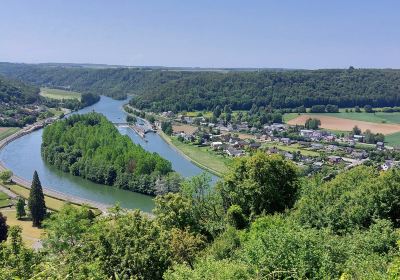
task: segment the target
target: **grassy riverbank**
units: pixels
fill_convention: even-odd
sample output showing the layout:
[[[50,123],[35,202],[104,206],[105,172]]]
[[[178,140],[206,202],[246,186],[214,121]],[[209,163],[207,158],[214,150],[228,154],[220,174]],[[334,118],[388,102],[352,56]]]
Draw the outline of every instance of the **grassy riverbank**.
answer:
[[[46,207],[51,210],[55,211],[59,211],[65,204],[69,203],[71,203],[66,201],[52,196],[46,195],[45,196]],[[5,187],[14,193],[26,199],[28,199],[30,190],[29,189],[17,184],[8,184],[4,185],[3,183],[4,188]],[[96,214],[100,214],[100,211],[97,209],[93,209],[95,213]],[[81,205],[80,205],[72,203],[71,204],[76,207],[81,207]]]
[[[190,144],[181,142],[174,137],[169,137],[164,133],[160,131],[159,134],[169,144],[174,147],[182,154],[192,162],[201,168],[202,168],[217,176],[222,177],[228,170],[228,168],[232,161],[232,159],[224,157],[213,152],[209,150],[209,147],[200,147]]]
[[[21,129],[17,127],[0,127],[0,140],[2,140],[11,135],[19,131]]]

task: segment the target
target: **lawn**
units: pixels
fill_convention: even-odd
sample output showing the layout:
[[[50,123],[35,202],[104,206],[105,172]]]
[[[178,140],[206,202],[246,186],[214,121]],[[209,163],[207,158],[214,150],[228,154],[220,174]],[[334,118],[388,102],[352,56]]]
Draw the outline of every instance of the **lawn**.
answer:
[[[205,117],[210,118],[212,117],[212,112],[210,111],[202,112],[204,111],[191,111],[186,113],[186,116],[191,117],[196,117],[200,114]]]
[[[51,197],[45,195],[45,200],[46,206],[47,208],[55,211],[59,211],[66,203],[65,201],[55,198]],[[17,194],[26,199],[30,196],[29,195],[30,190],[21,186],[14,184],[6,185],[6,187],[10,189],[13,192]],[[76,205],[76,207],[80,207],[78,206]]]
[[[0,191],[0,208],[3,207],[9,206],[11,204],[11,200],[9,199],[8,195]]]
[[[286,123],[291,120],[299,116],[301,114],[295,113],[287,113],[283,115],[283,122]]]
[[[68,109],[62,109],[52,108],[47,109],[55,115],[53,116],[59,117],[63,114],[65,114],[71,111]]]
[[[17,127],[0,127],[0,140],[4,139],[9,136],[15,133],[21,129]]]
[[[391,134],[385,136],[385,143],[386,141],[389,146],[400,146],[400,132]]]
[[[40,89],[40,95],[47,98],[56,99],[76,99],[80,100],[81,98],[81,94],[77,92],[57,89],[47,88],[45,87]]]
[[[32,227],[32,221],[28,219],[17,220],[16,217],[16,213],[15,209],[8,209],[2,212],[7,218],[7,224],[10,226],[20,226],[22,229],[22,239],[25,243],[27,246],[31,247],[40,239],[43,232],[43,229],[35,228],[37,227]]]
[[[388,124],[392,123],[396,124],[400,123],[400,112],[387,113],[385,112],[368,113],[362,112],[358,113],[354,112],[341,112],[339,113],[318,113],[318,115],[330,116],[347,119],[362,121],[377,123],[388,123]]]
[[[302,149],[300,145],[296,144],[290,145],[289,146],[274,142],[268,142],[263,144],[263,147],[276,147],[276,148],[284,151],[291,152],[291,153],[300,151],[301,154],[305,156],[315,157],[319,157],[317,156],[321,155],[317,152],[304,149]]]
[[[208,170],[218,176],[221,176],[228,171],[228,167],[231,163],[232,159],[217,154],[213,151],[210,150],[210,147],[200,147],[190,144],[181,142],[176,138],[172,137],[164,136],[164,138],[173,145],[184,154],[193,162],[199,166]]]

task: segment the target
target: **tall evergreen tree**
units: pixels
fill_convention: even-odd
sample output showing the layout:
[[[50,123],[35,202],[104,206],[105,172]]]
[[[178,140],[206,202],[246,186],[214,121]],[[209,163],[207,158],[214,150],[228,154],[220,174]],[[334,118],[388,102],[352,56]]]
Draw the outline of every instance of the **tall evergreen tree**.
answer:
[[[0,212],[0,243],[6,240],[7,240],[8,229],[8,225],[6,223],[7,218]]]
[[[37,226],[36,227],[40,226],[44,218],[46,213],[46,209],[43,191],[42,188],[41,183],[38,176],[37,171],[35,171],[33,177],[33,179],[30,191],[30,195],[28,201],[28,207],[31,213],[33,224],[33,226]]]

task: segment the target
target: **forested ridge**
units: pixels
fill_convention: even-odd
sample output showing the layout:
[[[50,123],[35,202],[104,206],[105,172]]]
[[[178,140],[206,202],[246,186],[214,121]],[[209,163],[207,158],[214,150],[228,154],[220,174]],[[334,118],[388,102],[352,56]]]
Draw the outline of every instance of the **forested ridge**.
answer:
[[[102,115],[97,113],[90,113],[83,115],[73,115],[64,120],[60,120],[44,129],[42,145],[42,155],[45,161],[61,170],[87,179],[97,183],[116,186],[121,188],[152,195],[156,193],[156,181],[172,172],[171,163],[155,153],[146,152],[140,145],[134,144],[128,136],[122,136],[114,125]]]
[[[210,186],[208,178],[203,174],[180,183],[179,192],[160,195],[155,198],[154,219],[137,211],[123,211],[118,206],[110,210],[108,215],[95,217],[86,209],[67,206],[58,213],[54,213],[44,221],[46,234],[43,241],[44,248],[39,252],[23,247],[16,227],[9,230],[9,242],[0,243],[0,279],[11,279],[18,277],[25,279],[158,279],[174,280],[201,279],[219,280],[260,279],[399,279],[400,273],[399,227],[400,211],[400,171],[395,169],[379,173],[373,167],[359,166],[338,175],[329,181],[323,180],[319,175],[309,178],[300,177],[296,166],[279,155],[258,153],[250,157],[237,159],[229,172],[215,187]]]
[[[353,69],[299,70],[284,71],[280,70],[240,71],[223,72],[211,71],[186,71],[158,69],[128,68],[107,68],[101,69],[78,67],[0,63],[0,74],[15,78],[41,86],[45,86],[67,88],[81,92],[106,95],[119,99],[123,99],[129,94],[137,95],[130,102],[138,108],[159,111],[171,110],[175,111],[212,109],[219,105],[223,108],[226,104],[235,110],[249,110],[255,103],[258,107],[270,105],[275,108],[294,108],[302,105],[307,106],[332,104],[341,107],[349,107],[369,105],[376,107],[400,105],[400,70],[380,69]]]
[[[19,81],[7,79],[0,76],[0,102],[18,104],[22,105],[27,104],[31,104],[39,100],[39,94],[40,88],[26,84]]]

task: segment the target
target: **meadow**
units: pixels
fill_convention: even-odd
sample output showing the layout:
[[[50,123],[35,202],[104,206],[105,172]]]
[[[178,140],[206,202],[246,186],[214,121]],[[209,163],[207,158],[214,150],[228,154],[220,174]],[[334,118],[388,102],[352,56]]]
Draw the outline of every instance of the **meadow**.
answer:
[[[345,119],[377,123],[400,124],[400,112],[391,112],[393,113],[383,112],[367,113],[363,111],[358,113],[356,112],[346,112],[345,109],[340,109],[340,113],[304,113],[300,114],[296,113],[290,113],[284,114],[283,118],[284,122],[287,122],[298,117],[300,115],[305,115],[303,114],[312,115],[319,115],[328,116]]]
[[[8,195],[0,191],[0,208],[8,206],[11,204],[11,200],[9,199]]]
[[[68,91],[59,89],[56,89],[44,87],[40,89],[40,95],[47,98],[56,99],[60,100],[63,99],[76,99],[80,100],[81,98],[81,94],[77,92],[72,91]]]

